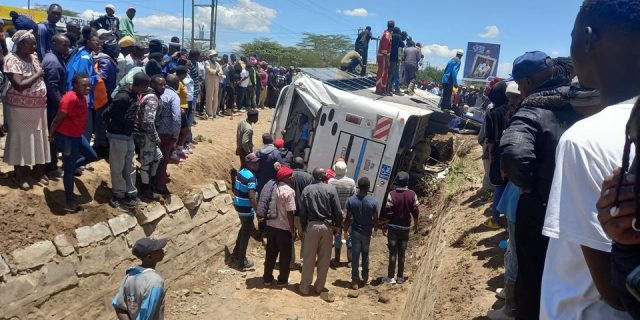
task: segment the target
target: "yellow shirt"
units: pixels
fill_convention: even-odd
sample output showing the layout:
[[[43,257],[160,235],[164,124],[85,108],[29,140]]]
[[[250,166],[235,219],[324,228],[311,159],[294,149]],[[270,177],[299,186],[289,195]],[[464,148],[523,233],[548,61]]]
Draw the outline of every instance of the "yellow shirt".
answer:
[[[177,93],[180,99],[180,107],[183,109],[188,109],[188,94],[187,89],[183,82],[181,81],[180,80]]]

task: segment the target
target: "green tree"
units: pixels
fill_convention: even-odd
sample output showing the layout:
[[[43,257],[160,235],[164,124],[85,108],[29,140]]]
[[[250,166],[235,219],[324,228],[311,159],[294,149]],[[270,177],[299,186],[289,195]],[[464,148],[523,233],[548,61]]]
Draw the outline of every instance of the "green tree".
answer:
[[[48,10],[49,6],[49,5],[40,4],[36,3],[31,6],[33,10],[38,10],[46,12]],[[71,10],[68,10],[63,8],[62,13],[63,15],[68,16],[75,17],[79,16],[79,13],[75,11]]]
[[[309,51],[318,56],[323,66],[334,66],[338,64],[340,59],[346,52],[352,48],[352,41],[348,36],[339,34],[326,35],[304,32],[303,37],[297,45],[297,46],[303,50]]]
[[[416,75],[418,82],[425,80],[432,83],[440,83],[441,80],[443,75],[444,70],[440,68],[428,65],[424,68],[418,71],[417,75]]]

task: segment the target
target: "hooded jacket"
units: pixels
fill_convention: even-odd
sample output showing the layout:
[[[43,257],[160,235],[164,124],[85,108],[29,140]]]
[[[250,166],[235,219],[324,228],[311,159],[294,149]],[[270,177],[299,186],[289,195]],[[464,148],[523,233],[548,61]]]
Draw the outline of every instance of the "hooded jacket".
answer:
[[[112,134],[131,136],[133,132],[136,113],[138,106],[138,94],[132,90],[131,85],[125,85],[119,89],[113,99],[110,107],[105,112],[104,119],[107,124],[107,131]]]
[[[94,58],[94,62],[98,64],[98,69],[97,74],[104,80],[107,91],[107,95],[110,97],[114,91],[116,87],[117,83],[117,74],[118,72],[117,63],[114,59],[104,52],[99,52]]]
[[[525,98],[520,107],[513,116],[500,141],[500,164],[510,181],[520,188],[529,189],[547,203],[555,168],[555,152],[557,144],[562,134],[582,117],[574,111],[570,101],[570,93],[569,80],[563,76],[549,81]]]

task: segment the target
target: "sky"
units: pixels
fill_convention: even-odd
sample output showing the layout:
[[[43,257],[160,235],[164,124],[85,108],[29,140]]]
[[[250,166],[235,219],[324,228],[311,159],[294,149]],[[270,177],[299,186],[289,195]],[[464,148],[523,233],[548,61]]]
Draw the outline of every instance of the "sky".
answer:
[[[454,55],[456,49],[466,49],[468,41],[501,44],[498,76],[505,76],[510,73],[514,59],[527,51],[540,50],[553,57],[569,55],[570,33],[582,0],[460,0],[456,1],[412,0],[395,0],[391,1],[367,0],[219,0],[217,36],[217,51],[228,52],[238,48],[239,44],[258,38],[269,38],[285,45],[295,45],[305,32],[324,34],[344,34],[355,40],[358,29],[371,25],[374,35],[379,36],[384,30],[387,20],[392,19],[417,42],[424,44],[423,52],[428,63],[442,68]],[[121,16],[130,5],[138,9],[134,21],[136,33],[154,35],[166,41],[173,35],[181,37],[182,29],[182,2],[178,0],[113,0],[109,2],[100,0],[58,0],[63,8],[76,11],[86,18],[103,14],[105,5],[112,2],[116,7],[116,15]],[[195,8],[196,33],[200,24],[205,23],[208,36],[209,10],[204,8]],[[185,39],[190,39],[191,19],[191,1],[185,0]],[[27,0],[14,0],[11,5],[27,7]],[[373,41],[370,46],[369,60],[375,59],[375,45]],[[208,0],[191,0],[205,5]],[[41,3],[37,0],[31,3]]]

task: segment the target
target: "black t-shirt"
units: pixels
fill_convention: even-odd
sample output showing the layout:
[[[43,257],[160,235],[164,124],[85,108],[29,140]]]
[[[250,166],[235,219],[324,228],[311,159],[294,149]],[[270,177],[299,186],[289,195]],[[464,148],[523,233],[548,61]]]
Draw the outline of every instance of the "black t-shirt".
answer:
[[[398,62],[399,58],[399,49],[404,47],[405,46],[403,41],[402,40],[401,35],[397,34],[393,34],[392,36],[392,40],[390,57],[390,61],[393,62]]]

